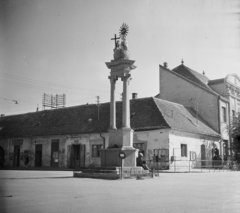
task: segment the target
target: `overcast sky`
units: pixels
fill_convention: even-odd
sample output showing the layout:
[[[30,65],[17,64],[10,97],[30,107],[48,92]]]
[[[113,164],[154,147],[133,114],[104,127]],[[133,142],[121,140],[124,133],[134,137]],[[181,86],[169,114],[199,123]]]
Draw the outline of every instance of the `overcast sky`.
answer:
[[[108,79],[109,71],[104,63],[113,60],[113,54],[114,42],[110,40],[118,32],[122,23],[127,23],[129,27],[127,39],[131,56],[131,60],[135,60],[136,69],[132,71],[132,80],[130,84],[130,93],[137,92],[139,98],[158,95],[159,89],[159,64],[167,62],[170,69],[180,65],[183,58],[185,66],[202,73],[203,69],[210,79],[224,78],[228,73],[237,73],[240,77],[240,1],[227,0],[120,0],[1,0],[0,7],[0,114],[9,115],[36,111],[37,105],[42,109],[42,93],[53,94],[66,94],[66,106],[96,103],[96,96],[100,96],[100,103],[109,102],[110,98],[110,83]],[[120,100],[120,94],[122,90],[122,82],[118,79],[117,86],[116,100]]]

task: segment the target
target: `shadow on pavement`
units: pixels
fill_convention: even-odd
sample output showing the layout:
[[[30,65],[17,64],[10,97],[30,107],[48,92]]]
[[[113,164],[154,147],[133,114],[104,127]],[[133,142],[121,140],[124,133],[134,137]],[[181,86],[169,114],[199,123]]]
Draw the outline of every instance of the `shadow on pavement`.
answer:
[[[68,176],[64,177],[27,177],[13,178],[0,178],[0,180],[3,179],[61,179],[72,178],[74,177]]]

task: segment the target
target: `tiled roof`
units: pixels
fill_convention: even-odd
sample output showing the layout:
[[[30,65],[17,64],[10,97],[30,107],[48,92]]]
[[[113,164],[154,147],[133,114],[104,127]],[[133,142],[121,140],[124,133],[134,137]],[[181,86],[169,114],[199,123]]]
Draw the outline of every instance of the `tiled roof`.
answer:
[[[200,115],[196,116],[196,112],[191,108],[189,107],[185,107],[182,105],[167,101],[160,99],[154,98],[156,99],[154,99],[161,112],[169,126],[173,129],[194,133],[206,135],[218,136],[220,135],[213,130],[212,130],[200,116]]]
[[[209,80],[208,85],[216,84],[219,83],[223,83],[224,82],[224,78],[219,79]]]
[[[173,71],[186,78],[206,88],[211,89],[208,85],[208,83],[209,79],[204,75],[201,74],[189,68],[182,64],[172,70]]]
[[[99,120],[98,117],[98,110],[96,105],[84,105],[51,110],[47,110],[31,113],[1,117],[0,120],[0,137],[20,137],[52,135],[80,134],[87,133],[92,133],[107,132],[109,127],[110,107],[110,103],[102,103],[99,109]],[[135,99],[130,101],[131,117],[131,128],[137,131],[166,128],[171,128],[191,132],[217,136],[219,135],[201,121],[198,126],[194,124],[195,119],[190,109],[187,109],[180,105],[173,103],[150,97],[150,98]],[[116,112],[117,128],[121,128],[122,118],[122,102],[116,102]],[[173,119],[168,115],[173,109]]]
[[[47,110],[31,113],[1,117],[0,120],[0,137],[15,137],[32,136],[73,134],[107,132],[109,127],[110,119],[110,103],[103,103],[99,108],[99,120],[98,117],[98,109],[96,105],[84,105],[72,107],[68,107],[59,109]],[[131,100],[130,104],[131,114],[131,127],[135,130],[163,128],[162,126],[169,128],[158,109],[152,98],[146,98],[142,99]],[[116,112],[117,128],[121,128],[122,118],[122,102],[116,102]]]

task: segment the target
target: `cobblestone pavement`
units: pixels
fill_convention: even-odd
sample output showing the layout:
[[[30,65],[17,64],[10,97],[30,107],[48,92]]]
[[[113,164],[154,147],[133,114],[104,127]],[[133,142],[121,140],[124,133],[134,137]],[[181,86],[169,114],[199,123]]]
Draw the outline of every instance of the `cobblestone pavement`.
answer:
[[[75,212],[82,213],[109,213],[154,212],[169,213],[190,213],[200,212],[223,213],[227,212],[236,213],[240,213],[240,172],[221,172],[199,173],[160,173],[160,177],[156,177],[152,179],[136,180],[137,179],[114,180],[85,179],[75,178],[72,177],[72,172],[68,171],[24,171],[0,170],[0,213],[47,213],[56,212],[71,213]]]

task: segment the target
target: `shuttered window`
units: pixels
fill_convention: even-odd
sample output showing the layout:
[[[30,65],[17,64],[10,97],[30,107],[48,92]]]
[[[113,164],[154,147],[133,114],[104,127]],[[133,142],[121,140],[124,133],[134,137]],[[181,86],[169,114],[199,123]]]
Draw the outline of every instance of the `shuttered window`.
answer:
[[[187,145],[185,144],[181,144],[181,157],[187,157]]]
[[[102,147],[102,145],[92,145],[92,157],[100,157],[100,150]]]

